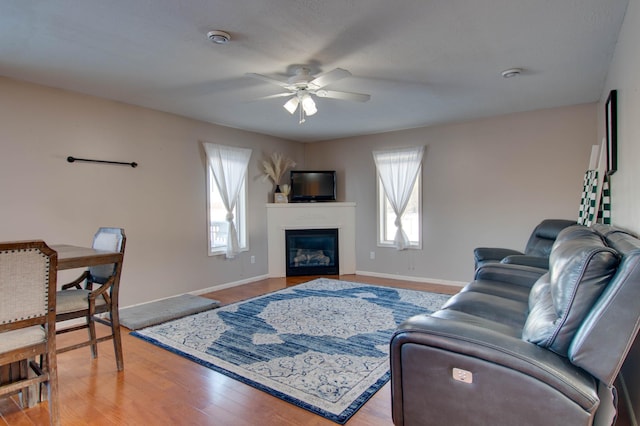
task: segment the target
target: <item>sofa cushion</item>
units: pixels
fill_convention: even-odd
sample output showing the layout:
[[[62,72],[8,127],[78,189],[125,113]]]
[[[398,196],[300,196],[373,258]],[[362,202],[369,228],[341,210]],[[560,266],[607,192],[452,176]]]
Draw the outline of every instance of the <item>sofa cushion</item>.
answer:
[[[558,235],[549,259],[549,272],[540,278],[534,286],[530,295],[529,306],[530,311],[523,330],[523,339],[549,349],[561,355],[566,356],[570,344],[578,328],[615,273],[619,262],[619,255],[612,249],[607,247],[599,235],[588,227],[568,227]]]
[[[470,327],[478,327],[484,330],[491,330],[491,331],[499,334],[516,338],[520,338],[523,329],[520,327],[509,325],[501,321],[495,321],[470,314],[463,312],[450,309],[442,309],[430,314],[431,317],[453,321],[457,322],[459,324],[464,324]]]
[[[546,219],[541,222],[534,230],[525,248],[525,254],[531,256],[548,257],[552,249],[553,244],[560,232],[567,227],[576,224],[576,221],[565,220],[561,219]]]
[[[627,354],[631,350],[640,326],[640,284],[640,240],[626,231],[609,226],[595,224],[594,229],[602,234],[606,239],[608,246],[614,249],[622,256],[617,272],[577,332],[569,349],[568,355],[571,362],[587,371],[608,386],[612,386]]]
[[[499,322],[509,327],[521,330],[526,321],[527,305],[527,301],[520,301],[500,296],[472,291],[465,291],[457,294],[452,297],[446,302],[442,308],[444,310],[451,310],[465,313],[480,318],[491,321]]]
[[[557,318],[551,295],[549,279],[549,274],[547,273],[537,281],[532,288],[529,295],[529,313],[523,331],[523,339],[538,344],[546,341],[551,333],[554,322]]]
[[[475,280],[468,284],[460,291],[461,293],[468,292],[472,292],[488,294],[527,303],[529,299],[530,288],[523,286],[515,285],[511,285],[501,282],[486,280]]]

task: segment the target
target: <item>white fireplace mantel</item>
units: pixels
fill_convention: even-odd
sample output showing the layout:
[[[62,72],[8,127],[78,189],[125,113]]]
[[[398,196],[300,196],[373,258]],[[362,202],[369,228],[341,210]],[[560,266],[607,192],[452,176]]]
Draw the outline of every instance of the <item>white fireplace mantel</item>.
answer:
[[[337,228],[339,236],[339,264],[340,274],[355,274],[356,266],[355,257],[355,202],[323,202],[321,203],[270,203],[266,205],[267,210],[268,246],[268,272],[270,277],[284,277],[286,273],[285,240],[285,229],[310,229]]]

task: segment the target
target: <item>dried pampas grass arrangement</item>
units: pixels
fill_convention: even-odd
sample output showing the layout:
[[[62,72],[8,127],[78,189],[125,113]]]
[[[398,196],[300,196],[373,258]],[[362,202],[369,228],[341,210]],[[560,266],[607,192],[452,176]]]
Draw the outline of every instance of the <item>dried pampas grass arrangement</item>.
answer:
[[[296,166],[296,163],[292,160],[286,157],[282,153],[274,152],[269,159],[262,162],[263,166],[264,176],[264,180],[269,179],[273,181],[275,185],[279,185],[281,179],[284,174],[287,170]]]

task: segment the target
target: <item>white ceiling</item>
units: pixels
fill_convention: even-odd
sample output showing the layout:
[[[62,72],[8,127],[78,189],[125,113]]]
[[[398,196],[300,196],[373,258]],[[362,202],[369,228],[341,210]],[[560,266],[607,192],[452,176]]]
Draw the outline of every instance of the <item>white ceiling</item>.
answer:
[[[187,0],[0,0],[0,75],[157,109],[218,124],[305,142],[418,127],[516,112],[598,101],[629,0]],[[301,124],[281,107],[288,98],[254,100],[281,91],[279,87],[244,75],[249,71],[285,79],[296,63],[310,65],[314,74],[341,67],[354,74],[326,88],[371,94],[371,101],[363,103],[324,99],[317,100],[318,113]],[[205,35],[212,29],[228,31],[233,38],[228,45],[214,45]],[[521,77],[502,79],[502,69],[523,67]]]

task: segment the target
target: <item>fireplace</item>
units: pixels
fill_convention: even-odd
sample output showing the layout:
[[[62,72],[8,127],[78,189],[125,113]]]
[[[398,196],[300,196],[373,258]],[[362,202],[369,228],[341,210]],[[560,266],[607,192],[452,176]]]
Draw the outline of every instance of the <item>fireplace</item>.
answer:
[[[339,235],[338,245],[339,249],[339,275],[356,274],[355,215],[356,204],[351,202],[320,202],[316,203],[266,203],[267,225],[268,273],[271,278],[286,276],[287,254],[285,244],[285,230],[314,229],[338,229]]]
[[[339,275],[338,234],[338,228],[334,229],[290,229],[285,231],[286,276],[317,275]]]

